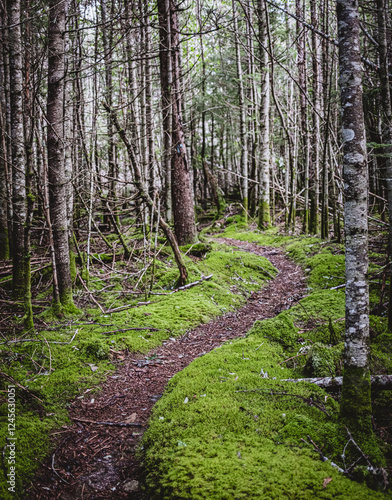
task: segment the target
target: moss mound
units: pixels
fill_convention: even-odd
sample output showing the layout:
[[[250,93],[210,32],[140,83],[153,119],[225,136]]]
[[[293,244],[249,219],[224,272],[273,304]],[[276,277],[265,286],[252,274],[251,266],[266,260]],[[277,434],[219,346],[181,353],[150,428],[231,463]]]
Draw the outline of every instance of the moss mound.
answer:
[[[341,245],[326,245],[316,238],[279,237],[273,230],[260,233],[245,233],[233,225],[225,230],[225,236],[267,245],[285,245],[288,253],[304,266],[309,274],[310,295],[302,300],[300,304],[274,318],[256,322],[245,338],[228,343],[195,361],[171,380],[166,392],[155,407],[149,429],[145,434],[140,452],[146,471],[146,490],[150,499],[275,499],[279,498],[302,499],[364,499],[391,498],[391,494],[370,489],[364,482],[378,488],[378,481],[367,468],[357,449],[347,446],[347,432],[339,423],[339,405],[329,394],[309,383],[290,384],[282,380],[288,378],[341,375],[345,308],[344,291],[329,289],[341,284],[344,273],[344,260]],[[378,340],[371,349],[375,360],[390,368],[390,338],[379,322],[373,320],[373,328]],[[352,481],[332,466],[332,462],[344,467],[342,459],[343,450],[347,464],[358,460],[354,474],[362,484]],[[377,443],[365,448],[378,466],[384,465]],[[382,415],[391,398],[383,393],[378,399],[375,415]],[[314,444],[330,460],[322,462]]]
[[[144,437],[142,454],[147,473],[146,489],[150,499],[179,499],[290,498],[294,499],[333,498],[384,498],[383,494],[370,490],[366,486],[351,481],[326,462],[321,461],[308,436],[317,444],[330,459],[337,461],[344,448],[343,433],[338,424],[338,404],[320,389],[310,384],[291,385],[281,380],[290,376],[292,371],[279,364],[283,357],[282,346],[266,339],[261,347],[257,327],[246,338],[229,343],[197,360],[171,380],[164,396],[155,407],[150,426]]]

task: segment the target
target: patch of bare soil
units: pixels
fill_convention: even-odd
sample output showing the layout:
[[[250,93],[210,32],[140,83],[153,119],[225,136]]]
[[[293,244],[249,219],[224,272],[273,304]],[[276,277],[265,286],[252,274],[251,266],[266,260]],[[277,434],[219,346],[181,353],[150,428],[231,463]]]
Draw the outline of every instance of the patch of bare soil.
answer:
[[[168,381],[174,374],[183,369],[194,359],[205,354],[228,340],[245,335],[255,321],[273,317],[283,310],[288,309],[306,294],[305,278],[300,267],[287,258],[281,250],[240,241],[222,238],[218,241],[268,258],[279,271],[278,276],[259,292],[252,293],[246,305],[239,309],[200,326],[177,339],[170,339],[161,346],[142,357],[136,354],[119,353],[116,363],[118,370],[103,384],[101,392],[93,395],[85,394],[83,399],[76,399],[70,409],[70,417],[74,423],[64,430],[54,435],[55,452],[41,468],[28,490],[28,497],[43,500],[106,499],[140,499],[145,498],[139,488],[142,470],[135,456],[135,450],[147,426],[152,408],[164,391]]]

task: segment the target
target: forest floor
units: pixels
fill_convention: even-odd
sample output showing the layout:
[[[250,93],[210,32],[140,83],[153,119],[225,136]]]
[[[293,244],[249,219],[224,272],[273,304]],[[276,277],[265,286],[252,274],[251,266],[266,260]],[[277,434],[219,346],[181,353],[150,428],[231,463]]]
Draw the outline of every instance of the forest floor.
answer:
[[[142,469],[135,453],[148,423],[152,408],[164,391],[167,383],[174,374],[182,370],[196,358],[233,339],[244,336],[256,320],[271,318],[295,304],[306,294],[306,283],[302,268],[285,256],[284,250],[226,238],[217,238],[217,241],[266,258],[278,269],[280,274],[259,292],[253,292],[245,305],[234,312],[228,313],[190,331],[181,337],[171,338],[145,356],[125,351],[117,353],[116,372],[109,377],[98,392],[89,397],[87,390],[83,399],[76,398],[70,408],[70,418],[74,423],[64,428],[55,435],[54,452],[38,472],[26,493],[29,498],[54,500],[144,498],[140,488]]]

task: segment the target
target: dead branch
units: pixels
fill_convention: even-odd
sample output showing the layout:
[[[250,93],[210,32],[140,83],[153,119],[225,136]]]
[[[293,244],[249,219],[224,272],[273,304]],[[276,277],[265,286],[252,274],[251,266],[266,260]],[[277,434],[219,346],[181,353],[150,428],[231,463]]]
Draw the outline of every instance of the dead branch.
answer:
[[[142,177],[135,154],[134,145],[128,138],[123,128],[121,127],[116,114],[105,101],[102,105],[108,113],[121,139],[126,147],[134,177],[134,181],[135,185],[139,191],[140,196],[146,204],[149,207],[153,210],[159,220],[159,224],[171,246],[180,274],[180,283],[185,285],[188,275],[188,273],[183,258],[179,249],[177,240],[169,225],[164,220],[160,215],[155,204],[151,198]]]
[[[0,377],[2,377],[7,380],[20,389],[25,392],[29,394],[29,396],[30,396],[35,399],[43,406],[44,406],[44,402],[32,393],[25,387],[20,384],[11,376],[5,373],[0,371]]]
[[[146,302],[139,302],[135,305],[128,305],[122,306],[112,309],[105,311],[105,314],[109,314],[122,311],[130,308],[134,308],[143,306],[148,305],[151,303],[156,303],[152,301],[148,301]]]
[[[213,274],[206,276],[202,276],[199,280],[189,284],[179,287],[176,289],[166,294],[169,295],[170,295],[182,290],[185,290],[195,286],[203,282],[204,281],[211,279],[213,276]]]
[[[138,331],[145,330],[154,331],[158,331],[161,329],[149,327],[134,327],[132,328],[120,329],[112,331],[102,332],[101,335],[112,334],[117,333],[121,333],[129,331]]]
[[[328,391],[334,391],[338,390],[342,387],[343,381],[343,377],[325,377],[321,378],[314,378],[292,379],[285,379],[281,382],[306,382],[315,384],[324,389]],[[371,375],[371,385],[372,389],[387,390],[392,390],[392,375]]]
[[[295,356],[289,358],[279,363],[279,365],[282,365],[280,364],[285,363],[300,356],[306,355],[309,353],[305,352],[307,353],[300,353]]]
[[[77,422],[79,422],[97,425],[111,426],[124,427],[142,427],[143,424],[139,423],[135,423],[117,422],[112,422],[94,421],[90,420],[71,417],[71,419]]]
[[[323,406],[318,403],[311,398],[307,398],[303,396],[295,394],[284,392],[275,392],[271,390],[267,389],[253,389],[251,390],[238,390],[234,392],[239,393],[263,392],[267,395],[280,396],[285,396],[294,397],[300,399],[310,406],[315,407],[324,413],[330,418],[330,416]]]
[[[15,340],[11,340],[3,342],[0,343],[0,345],[9,344],[21,343],[28,342],[42,342],[42,340],[38,339],[17,339]],[[75,337],[78,332],[78,328],[74,334],[70,341],[68,342],[48,341],[46,339],[46,343],[53,344],[63,345],[67,345],[71,344]],[[89,324],[93,324],[93,322],[91,323],[87,323]]]

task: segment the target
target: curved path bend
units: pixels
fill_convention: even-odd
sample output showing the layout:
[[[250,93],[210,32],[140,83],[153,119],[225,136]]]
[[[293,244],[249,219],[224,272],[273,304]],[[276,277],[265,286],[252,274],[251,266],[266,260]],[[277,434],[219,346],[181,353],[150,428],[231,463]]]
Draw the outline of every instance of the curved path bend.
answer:
[[[70,409],[70,416],[75,423],[56,435],[56,451],[39,471],[28,490],[27,497],[39,500],[56,500],[141,499],[145,498],[139,490],[140,467],[134,452],[147,426],[152,408],[163,392],[168,381],[174,374],[183,369],[197,357],[210,351],[225,341],[245,335],[256,320],[271,318],[293,305],[306,294],[305,279],[301,268],[285,256],[283,250],[226,238],[218,238],[217,241],[268,258],[279,271],[278,275],[261,290],[252,294],[246,305],[235,311],[226,314],[196,328],[181,337],[168,341],[141,359],[140,354],[119,355],[116,374],[109,376],[98,395],[75,400]],[[111,422],[140,423],[141,426],[116,427],[96,424],[96,422]]]

